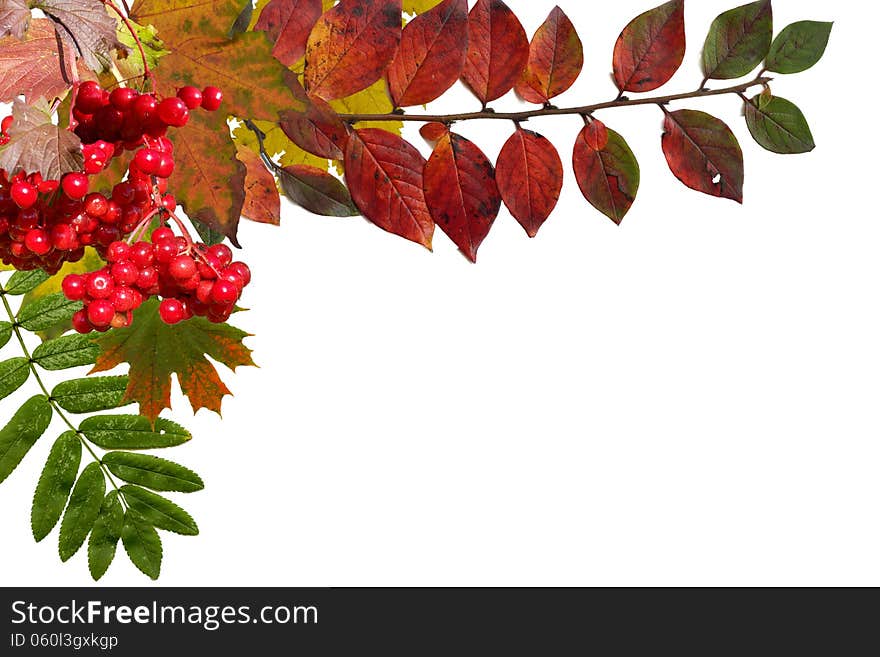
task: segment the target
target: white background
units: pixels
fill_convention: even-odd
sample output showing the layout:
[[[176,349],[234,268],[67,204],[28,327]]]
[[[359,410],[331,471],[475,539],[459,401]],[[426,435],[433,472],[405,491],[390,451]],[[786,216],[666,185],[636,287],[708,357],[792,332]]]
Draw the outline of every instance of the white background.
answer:
[[[779,0],[775,4],[777,28],[805,18],[837,21],[827,55],[815,69],[774,82],[774,91],[802,106],[819,146],[811,155],[783,157],[764,152],[750,139],[735,96],[675,105],[708,109],[731,123],[747,157],[745,206],[684,189],[669,173],[659,147],[662,114],[654,107],[608,110],[598,116],[625,136],[642,163],[642,187],[632,212],[619,229],[583,201],[570,170],[570,150],[581,120],[542,119],[530,125],[555,140],[566,163],[566,187],[558,210],[533,241],[504,210],[480,253],[480,265],[472,266],[438,233],[434,255],[359,220],[317,218],[287,205],[281,228],[243,224],[240,236],[256,275],[236,323],[256,335],[248,341],[261,368],[221,372],[237,396],[225,400],[223,420],[203,410],[194,419],[182,399],[172,415],[196,434],[191,444],[166,455],[198,469],[209,485],[205,493],[174,497],[196,516],[203,534],[195,539],[166,535],[162,585],[879,585],[880,344],[878,222],[875,198],[876,105],[868,96],[877,9],[868,3]],[[0,490],[0,582],[10,585],[90,584],[84,550],[65,566],[58,562],[54,535],[36,547],[29,532],[29,498],[53,436],[47,435]],[[609,76],[612,45],[623,24],[653,3],[630,0],[603,3],[566,0],[562,5],[580,31],[586,50],[586,72],[558,104],[578,105],[615,96]],[[699,81],[698,52],[712,18],[736,3],[716,0],[687,3],[689,56],[668,91],[692,90]],[[479,123],[458,127],[495,157],[511,126]],[[554,4],[510,0],[531,35]],[[149,584],[120,554],[103,583],[114,585]],[[477,101],[460,89],[436,108],[476,109]],[[509,96],[498,108],[518,104]]]

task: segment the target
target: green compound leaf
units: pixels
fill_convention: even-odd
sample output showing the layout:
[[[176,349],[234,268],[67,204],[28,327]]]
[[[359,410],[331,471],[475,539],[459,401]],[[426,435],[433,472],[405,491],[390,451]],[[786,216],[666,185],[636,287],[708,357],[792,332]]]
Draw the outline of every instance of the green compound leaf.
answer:
[[[30,373],[30,363],[26,358],[18,357],[3,361],[0,365],[0,399],[3,399],[13,393],[25,383],[29,377]]]
[[[124,519],[124,512],[118,500],[116,491],[111,491],[104,499],[102,506],[89,538],[88,547],[88,560],[90,573],[94,580],[98,581],[106,572],[115,557],[118,543],[122,534]]]
[[[105,477],[98,463],[93,462],[85,468],[76,483],[71,494],[69,503],[63,517],[59,538],[59,555],[62,561],[67,561],[79,550],[92,528],[99,514],[105,493]]]
[[[61,517],[78,474],[81,460],[82,446],[79,438],[74,432],[69,431],[64,433],[57,439],[52,448],[39,480],[33,500],[31,515],[31,524],[33,536],[37,542],[42,541],[53,529]]]
[[[805,117],[798,107],[786,99],[765,94],[759,94],[745,104],[745,116],[749,130],[756,142],[769,151],[780,154],[802,154],[814,150],[815,144],[811,131]]]
[[[121,452],[111,452],[104,455],[102,461],[112,474],[125,481],[158,491],[168,491],[189,493],[204,490],[204,483],[199,475],[185,467],[170,461],[150,455]]]
[[[801,21],[792,24],[783,29],[773,42],[766,60],[765,65],[768,71],[784,74],[793,74],[803,72],[818,63],[824,54],[828,43],[833,25],[831,22]]]
[[[732,79],[744,76],[756,68],[768,53],[772,38],[772,9],[770,0],[761,0],[725,12],[716,18],[711,27],[704,46],[702,64],[706,79]]]
[[[45,396],[40,395],[33,397],[24,403],[7,425],[0,429],[0,484],[4,481],[16,468],[30,449],[43,434],[51,423],[53,411]]]
[[[49,275],[42,269],[37,269],[29,271],[18,271],[11,276],[5,287],[6,293],[12,295],[23,295],[37,287],[44,282],[49,279]]]
[[[18,313],[18,322],[25,329],[33,332],[46,330],[62,322],[70,320],[75,312],[82,307],[82,302],[68,300],[63,293],[56,293],[40,299],[23,307]]]
[[[84,378],[61,382],[52,390],[52,397],[63,409],[73,413],[91,413],[118,408],[122,403],[125,391],[128,385],[128,376],[113,376],[111,377],[98,377]]]
[[[198,535],[199,529],[192,517],[183,509],[167,499],[138,486],[126,485],[120,489],[129,508],[129,512],[137,515],[144,521],[157,528],[183,535]]]
[[[43,343],[36,348],[32,355],[34,362],[44,369],[54,371],[94,364],[100,352],[100,348],[93,340],[93,336],[75,334],[73,335],[66,335]]]
[[[13,333],[13,329],[12,325],[8,322],[0,322],[0,348],[4,347],[11,339]]]
[[[125,550],[133,564],[142,572],[153,580],[158,579],[160,572],[163,553],[161,540],[155,528],[145,522],[136,514],[130,511],[125,514],[121,537]]]
[[[80,429],[91,442],[104,449],[148,449],[174,447],[188,442],[191,438],[191,434],[178,424],[163,418],[158,418],[153,426],[147,417],[136,415],[91,416],[80,423]]]

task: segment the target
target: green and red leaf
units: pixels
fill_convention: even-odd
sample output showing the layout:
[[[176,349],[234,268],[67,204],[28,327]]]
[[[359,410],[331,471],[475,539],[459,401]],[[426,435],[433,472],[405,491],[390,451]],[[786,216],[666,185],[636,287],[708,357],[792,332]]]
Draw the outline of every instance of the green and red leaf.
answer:
[[[289,110],[281,112],[279,124],[285,135],[294,143],[307,152],[326,159],[341,160],[344,156],[344,151],[348,138],[348,128],[329,104],[318,97],[309,99],[305,111],[295,111]]]
[[[277,173],[282,188],[286,196],[292,201],[309,212],[322,216],[348,217],[360,214],[352,201],[349,191],[341,181],[326,171],[310,165],[291,165],[279,169]]]
[[[528,64],[523,78],[516,87],[517,93],[526,101],[538,104],[545,103],[569,89],[579,77],[584,63],[583,46],[574,26],[564,12],[557,5],[539,28],[531,41]]]
[[[801,21],[792,24],[783,29],[772,43],[765,64],[768,71],[784,74],[793,74],[802,72],[814,66],[823,56],[829,40],[833,24],[829,22]]]
[[[757,95],[745,104],[745,116],[749,130],[756,142],[769,151],[781,154],[800,154],[812,151],[816,146],[807,121],[800,109],[793,103],[783,98],[773,96],[768,92]]]
[[[757,67],[768,53],[771,45],[773,26],[771,0],[759,0],[722,13],[713,21],[703,49],[702,66],[706,79],[733,79],[745,76]]]
[[[622,136],[606,127],[602,122],[594,119],[581,132],[576,141],[573,154],[573,166],[578,184],[585,198],[597,209],[619,225],[623,220],[633,204],[640,184],[640,168],[635,156]]]
[[[640,15],[628,24],[619,37],[614,48],[613,63],[614,78],[620,92],[646,92],[659,88],[671,79],[683,62],[686,46],[684,15],[684,0],[673,0]]]

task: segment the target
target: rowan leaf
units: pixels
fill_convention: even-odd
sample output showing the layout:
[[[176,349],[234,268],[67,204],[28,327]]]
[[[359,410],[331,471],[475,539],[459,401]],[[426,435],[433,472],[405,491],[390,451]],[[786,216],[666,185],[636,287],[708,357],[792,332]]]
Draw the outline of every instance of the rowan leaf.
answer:
[[[47,536],[57,524],[63,512],[78,474],[81,459],[82,447],[79,437],[72,431],[67,431],[60,436],[53,445],[40,477],[33,499],[31,515],[31,525],[34,538],[38,543]]]
[[[425,201],[423,189],[423,176],[425,161],[417,149],[400,137],[380,129],[362,129],[352,132],[345,155],[345,169],[346,181],[354,202],[365,217],[381,228],[431,249],[434,227],[434,223]]]
[[[183,41],[192,36],[217,37],[228,37],[232,27],[242,10],[252,0],[135,0],[131,6],[130,18],[142,25],[153,25],[167,43]]]
[[[182,393],[188,397],[194,412],[203,407],[220,413],[222,398],[231,393],[219,377],[215,368],[206,356],[233,369],[246,365],[254,365],[250,350],[241,343],[248,334],[227,324],[214,324],[199,316],[173,326],[161,322],[157,308],[159,302],[152,298],[134,312],[133,324],[128,328],[112,330],[95,339],[102,351],[92,372],[106,371],[124,363],[129,363],[129,384],[122,402],[138,402],[141,414],[152,420],[164,409],[170,407],[171,375],[176,374]]]
[[[31,0],[30,7],[39,9],[55,20],[57,33],[62,41],[70,45],[89,68],[97,72],[102,71],[110,60],[112,51],[124,47],[117,38],[117,19],[106,9],[102,0]]]
[[[12,418],[0,431],[0,484],[16,469],[27,453],[48,428],[52,418],[53,410],[45,396],[39,395],[31,398],[22,405]]]
[[[122,534],[124,519],[124,510],[119,502],[117,493],[114,489],[105,497],[89,538],[88,549],[88,558],[90,574],[96,582],[104,575],[115,557],[118,544]]]
[[[606,128],[600,121],[594,119],[578,136],[573,153],[573,166],[579,186],[585,198],[597,209],[617,224],[621,223],[634,201],[640,184],[640,170],[637,160],[623,137],[614,131]]]
[[[730,10],[721,14],[713,21],[703,49],[702,66],[706,79],[735,79],[746,75],[756,68],[769,52],[772,39],[772,6],[770,0],[759,0]]]
[[[59,555],[62,561],[66,562],[80,549],[92,528],[102,507],[106,486],[106,481],[100,466],[96,461],[88,465],[79,476],[73,489],[61,523],[59,538]]]
[[[107,377],[92,377],[76,379],[61,382],[52,389],[52,398],[65,410],[72,413],[90,413],[113,409],[121,406],[123,397],[128,385],[128,376],[111,376]]]
[[[9,279],[3,289],[7,295],[22,295],[29,292],[49,279],[49,275],[43,269],[37,269],[28,271],[16,271]]]
[[[189,493],[204,490],[204,483],[199,475],[185,467],[165,459],[150,455],[125,452],[109,452],[103,456],[102,461],[112,474],[125,481],[158,491],[168,491]]]
[[[296,204],[314,214],[324,216],[347,217],[360,214],[352,201],[349,191],[341,181],[323,169],[307,165],[291,165],[276,170],[283,191],[287,197]]]
[[[7,103],[11,102],[20,95],[24,95],[25,102],[31,104],[40,98],[52,99],[62,96],[76,78],[75,72],[75,54],[68,44],[62,44],[63,57],[60,53],[54,26],[48,19],[34,19],[21,40],[13,35],[0,39],[0,102]]]
[[[793,74],[802,72],[814,66],[823,56],[828,43],[833,25],[831,22],[801,21],[792,24],[783,29],[772,43],[765,64],[768,71],[784,74]]]
[[[236,158],[246,167],[245,188],[245,200],[241,212],[244,218],[260,223],[280,224],[280,197],[274,176],[266,167],[259,153],[236,143]]]
[[[435,223],[459,248],[468,259],[475,263],[479,246],[488,234],[501,207],[501,198],[496,184],[494,168],[483,152],[474,144],[460,135],[449,132],[437,144],[424,169],[424,189],[425,199]]]
[[[27,358],[21,357],[17,357],[0,362],[0,400],[4,399],[20,388],[28,379],[30,375],[30,364]]]
[[[265,32],[273,44],[272,55],[286,66],[291,67],[304,56],[309,36],[311,32],[324,10],[321,0],[271,0],[261,11],[253,29]]]
[[[709,195],[726,198],[742,203],[744,173],[742,152],[736,137],[724,122],[704,112],[692,110],[681,110],[674,112],[667,112],[662,140],[662,147],[670,168],[676,177],[688,187]]]
[[[168,448],[182,445],[192,439],[190,433],[181,426],[165,418],[157,418],[154,422],[142,415],[107,415],[87,417],[79,426],[79,430],[89,441],[102,448],[110,450],[119,449],[135,450]]]
[[[781,154],[800,154],[809,152],[815,149],[815,142],[806,119],[800,109],[793,103],[783,98],[765,94],[760,94],[745,103],[745,116],[749,130],[756,142],[769,151]]]
[[[517,93],[526,101],[538,104],[542,104],[561,94],[571,87],[580,75],[584,63],[583,46],[575,28],[565,13],[558,6],[553,9],[548,17],[536,32],[530,44],[528,65],[522,79],[516,86]]]
[[[20,40],[28,29],[31,18],[31,12],[26,0],[0,0],[0,37],[4,37],[10,35]]]
[[[81,171],[84,163],[80,140],[75,134],[52,123],[49,107],[41,103],[37,105],[29,105],[19,99],[14,99],[12,109],[13,122],[8,131],[10,139],[8,143],[0,148],[0,168],[10,173],[24,171],[29,173],[40,172],[45,179],[60,179],[63,174],[75,171]]]
[[[198,535],[199,529],[192,517],[183,509],[169,500],[157,494],[135,485],[123,485],[120,490],[129,508],[129,512],[137,515],[145,522],[157,528],[183,535]]]
[[[146,575],[154,580],[158,579],[160,572],[163,553],[161,540],[156,529],[144,521],[135,513],[129,512],[125,513],[121,536],[125,550],[133,564]]]
[[[684,0],[672,0],[642,14],[629,23],[619,37],[614,48],[613,63],[614,76],[618,89],[622,92],[645,92],[655,90],[668,82],[681,66],[685,55],[686,43],[684,15]]]
[[[496,180],[500,194],[509,211],[522,226],[530,237],[535,237],[538,231],[556,206],[562,189],[563,177],[563,166],[557,151],[551,142],[540,134],[518,127],[502,148],[496,164]]]
[[[427,104],[444,94],[461,76],[467,54],[468,34],[468,9],[467,0],[445,0],[441,4],[423,13],[407,24],[403,31],[399,50],[388,68],[387,75],[389,90],[395,106],[402,107]]]
[[[524,73],[529,57],[529,44],[527,35],[520,21],[505,3],[500,0],[477,0],[468,17],[469,41],[467,56],[462,75],[462,79],[484,105],[501,97],[511,90]]]
[[[13,327],[11,323],[7,322],[0,322],[0,348],[4,347],[10,340],[13,334]]]
[[[19,325],[29,331],[35,332],[44,331],[64,322],[69,322],[75,312],[81,308],[81,302],[72,301],[66,298],[61,292],[40,298],[32,303],[22,305],[17,318]]]
[[[61,370],[84,365],[93,365],[101,349],[94,343],[91,335],[72,334],[74,335],[65,335],[42,343],[34,351],[32,355],[34,363],[47,370],[52,371]]]
[[[381,78],[398,49],[402,28],[401,0],[342,0],[337,5],[322,15],[309,37],[306,54],[305,87],[310,94],[329,100],[349,96],[368,87]]]

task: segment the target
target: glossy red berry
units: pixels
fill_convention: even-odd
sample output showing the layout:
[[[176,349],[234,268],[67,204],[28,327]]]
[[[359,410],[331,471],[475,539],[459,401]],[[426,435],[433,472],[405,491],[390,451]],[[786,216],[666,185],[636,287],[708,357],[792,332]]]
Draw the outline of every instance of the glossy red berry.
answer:
[[[104,105],[104,92],[98,83],[93,81],[86,81],[80,85],[76,95],[75,104],[76,109],[85,114],[93,114]]]
[[[135,89],[120,87],[110,92],[109,99],[110,104],[116,109],[120,111],[127,111],[137,98],[138,98],[139,94]]]
[[[251,271],[247,264],[240,262],[232,262],[226,269],[236,272],[241,277],[244,286],[248,285],[251,280]]]
[[[28,231],[25,237],[25,246],[33,253],[40,256],[46,255],[52,248],[51,240],[48,233],[41,229],[35,228]]]
[[[162,178],[169,178],[173,173],[175,166],[174,160],[172,156],[165,154],[161,154],[156,167],[155,176]]]
[[[93,328],[89,320],[85,308],[75,312],[72,318],[72,324],[77,333],[86,334],[91,332]]]
[[[226,304],[233,303],[239,299],[239,290],[232,282],[221,280],[217,280],[213,286],[211,295],[213,303],[222,304]]]
[[[111,302],[105,299],[98,299],[88,304],[86,311],[88,319],[92,325],[98,328],[109,326],[116,312]]]
[[[129,287],[116,287],[109,298],[114,308],[118,312],[127,312],[133,310],[140,305],[141,299],[141,295],[135,290]]]
[[[223,95],[219,88],[212,86],[207,86],[202,91],[202,98],[201,107],[208,111],[216,111],[222,103]]]
[[[64,251],[73,249],[78,243],[77,235],[73,227],[69,224],[62,223],[53,226],[50,233],[50,237],[52,244],[55,249]]]
[[[100,270],[91,274],[88,279],[86,285],[87,295],[93,299],[105,299],[110,296],[115,283],[110,273],[104,270]]]
[[[178,323],[184,319],[185,315],[185,310],[183,304],[178,299],[172,298],[167,298],[162,300],[159,306],[159,311],[160,317],[166,324],[173,325]]]
[[[153,245],[147,242],[141,241],[136,243],[130,248],[129,256],[133,263],[141,269],[150,265],[154,262],[154,254]]]
[[[38,194],[36,188],[26,181],[20,180],[13,183],[10,190],[10,194],[13,202],[21,209],[27,209],[32,207],[36,202],[38,198]]]
[[[161,101],[158,106],[158,116],[160,120],[168,126],[177,127],[183,127],[188,122],[189,116],[189,111],[185,102],[179,98],[176,97],[172,98],[166,98]]]
[[[86,284],[84,279],[81,275],[73,274],[69,274],[62,280],[62,291],[67,299],[74,301],[82,300],[85,296],[86,292]]]
[[[224,268],[232,262],[232,252],[230,248],[223,244],[218,244],[210,247],[207,253],[214,258],[221,268]]]
[[[197,272],[196,264],[192,257],[188,255],[178,255],[168,263],[168,271],[174,278],[182,281],[193,277]]]
[[[159,282],[159,275],[157,269],[151,266],[147,266],[139,271],[136,285],[143,290],[148,290],[154,287]]]
[[[188,109],[192,110],[199,108],[202,104],[202,93],[198,88],[191,86],[184,86],[177,91],[177,97],[184,101]]]
[[[156,175],[159,162],[162,154],[154,149],[140,149],[135,155],[133,159],[133,165],[145,174],[150,175]]]
[[[126,286],[133,285],[137,280],[139,272],[138,268],[132,263],[128,261],[114,263],[111,268],[111,274],[116,285]]]
[[[89,181],[88,177],[83,173],[75,173],[67,173],[61,180],[61,188],[68,197],[75,200],[81,200],[88,194]]]
[[[151,236],[151,241],[155,244],[164,241],[172,239],[175,237],[174,233],[171,229],[166,226],[162,226],[152,231]]]

